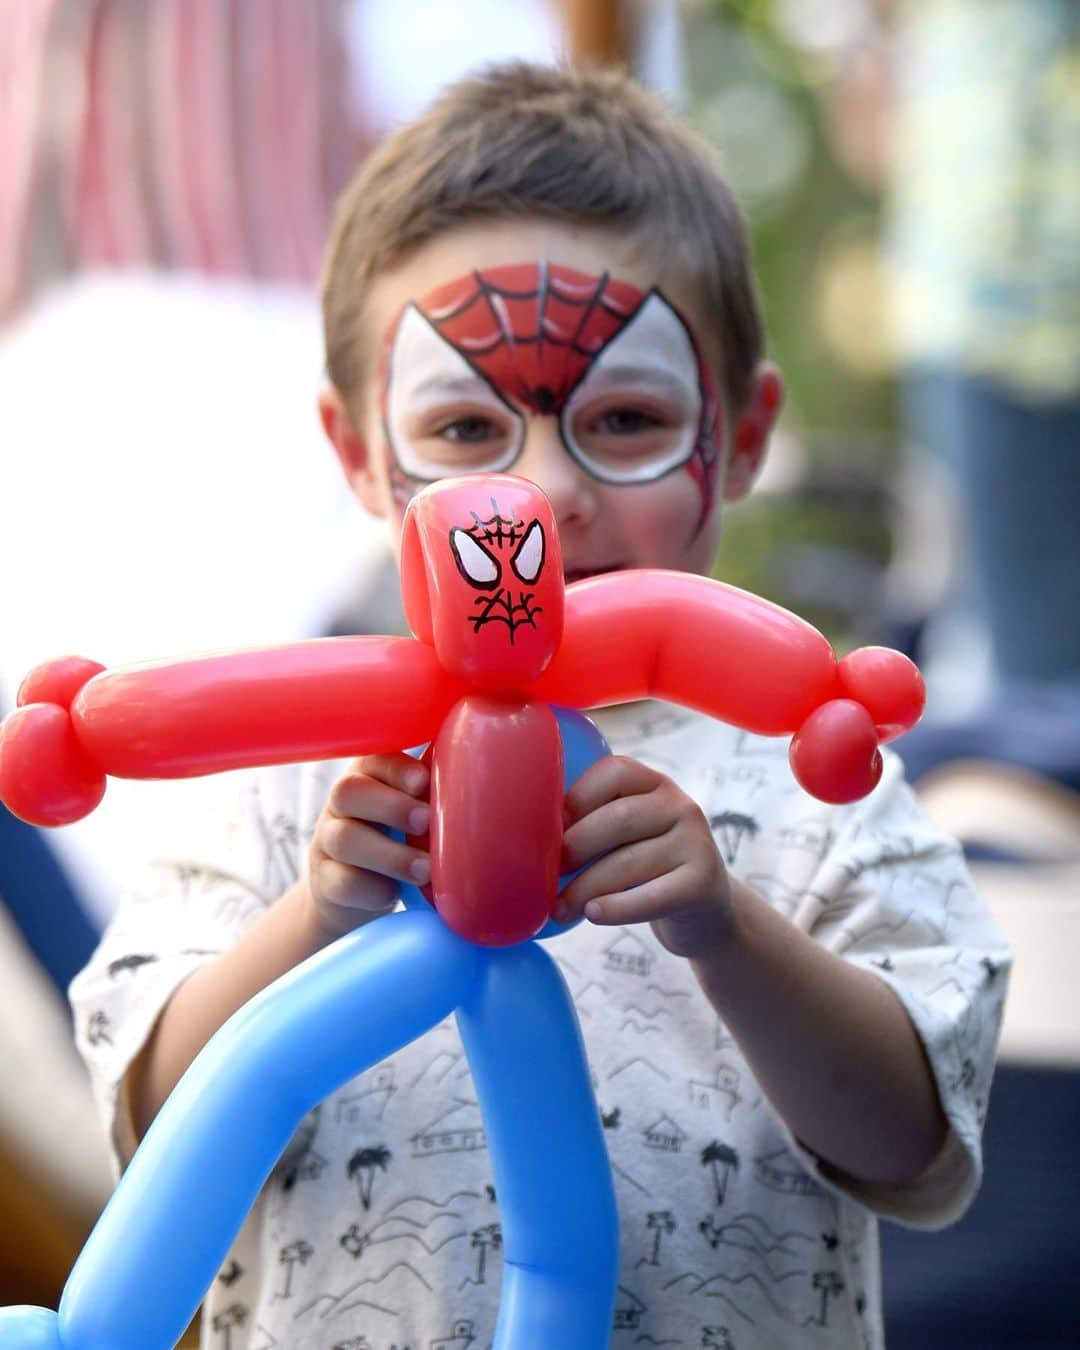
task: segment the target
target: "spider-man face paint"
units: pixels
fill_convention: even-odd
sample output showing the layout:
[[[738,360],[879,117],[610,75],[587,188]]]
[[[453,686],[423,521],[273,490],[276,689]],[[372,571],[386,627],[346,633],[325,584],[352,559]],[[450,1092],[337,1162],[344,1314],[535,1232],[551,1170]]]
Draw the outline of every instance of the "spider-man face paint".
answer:
[[[541,261],[474,272],[406,306],[389,336],[383,367],[383,421],[393,460],[395,494],[406,501],[418,484],[460,472],[506,472],[522,453],[529,416],[555,416],[564,448],[580,466],[600,482],[613,485],[647,484],[682,468],[691,474],[701,493],[700,527],[714,502],[721,439],[720,404],[711,375],[686,321],[659,291],[644,292],[631,285]]]
[[[548,500],[534,484],[515,476],[487,478],[481,486],[472,478],[442,481],[438,488],[417,494],[407,510],[402,532],[402,587],[408,623],[418,638],[433,644],[444,668],[482,689],[519,689],[545,670],[561,640],[564,610],[563,568],[555,522]]]

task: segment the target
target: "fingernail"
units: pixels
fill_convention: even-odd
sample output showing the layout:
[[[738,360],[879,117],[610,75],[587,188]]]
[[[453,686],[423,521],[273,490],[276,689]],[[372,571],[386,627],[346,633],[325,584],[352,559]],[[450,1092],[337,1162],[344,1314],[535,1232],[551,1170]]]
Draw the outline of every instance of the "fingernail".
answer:
[[[409,773],[407,780],[407,790],[413,793],[421,791],[425,788],[428,778],[428,774],[425,768],[421,767]]]
[[[603,912],[602,906],[596,901],[591,901],[586,904],[584,911],[585,917],[591,921],[596,922],[601,919]]]
[[[431,869],[430,860],[426,857],[417,857],[410,862],[409,869],[410,875],[414,881],[421,885],[426,884],[430,881]]]
[[[428,828],[430,816],[429,808],[425,806],[418,806],[410,811],[408,818],[409,833],[415,835],[423,834]]]

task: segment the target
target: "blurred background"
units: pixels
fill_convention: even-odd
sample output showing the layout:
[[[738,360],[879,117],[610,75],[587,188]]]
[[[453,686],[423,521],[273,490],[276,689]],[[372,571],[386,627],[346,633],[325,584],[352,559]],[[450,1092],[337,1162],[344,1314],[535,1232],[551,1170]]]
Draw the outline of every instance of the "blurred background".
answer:
[[[338,632],[387,632],[401,623],[384,535],[348,498],[313,412],[323,368],[315,285],[331,204],[365,150],[468,68],[499,57],[623,64],[664,95],[712,144],[750,217],[772,355],[786,373],[790,398],[759,490],[729,516],[717,574],[798,610],[842,648],[875,640],[904,648],[924,666],[931,697],[925,724],[899,746],[928,811],[959,836],[1017,959],[987,1137],[987,1184],[959,1226],[929,1237],[883,1226],[889,1346],[1080,1345],[1080,1294],[1070,1273],[1080,1246],[1080,1193],[1072,1134],[1080,1109],[1080,708],[1080,13],[1076,0],[170,0],[5,0],[0,22],[0,713],[34,663],[73,650],[108,664]],[[0,814],[0,1301],[53,1303],[110,1183],[62,995],[135,867],[166,844],[179,815],[213,806],[214,782],[115,786],[90,820],[46,836]]]

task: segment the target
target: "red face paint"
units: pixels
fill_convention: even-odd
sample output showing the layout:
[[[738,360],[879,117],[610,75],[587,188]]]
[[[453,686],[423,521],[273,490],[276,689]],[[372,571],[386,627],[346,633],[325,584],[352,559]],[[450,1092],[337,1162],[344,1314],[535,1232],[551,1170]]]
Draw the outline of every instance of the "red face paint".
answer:
[[[658,290],[646,292],[604,274],[598,277],[542,262],[479,270],[438,289],[405,308],[389,334],[382,361],[382,408],[395,497],[403,507],[420,484],[462,472],[510,470],[523,449],[528,416],[554,416],[567,453],[598,481],[613,485],[648,484],[680,468],[691,474],[702,496],[699,526],[709,514],[715,495],[723,427],[714,381],[687,322]]]

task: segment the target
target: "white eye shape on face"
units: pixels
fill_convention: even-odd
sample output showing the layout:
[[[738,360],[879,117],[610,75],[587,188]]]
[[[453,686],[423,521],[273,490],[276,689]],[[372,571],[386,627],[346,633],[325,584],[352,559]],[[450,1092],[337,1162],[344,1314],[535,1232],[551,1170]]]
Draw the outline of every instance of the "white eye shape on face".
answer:
[[[660,293],[653,291],[622,330],[599,353],[567,401],[560,416],[561,437],[574,458],[599,480],[615,484],[652,481],[689,461],[697,440],[703,405],[698,352],[688,328]],[[651,438],[646,451],[624,458],[618,453],[602,454],[583,440],[578,424],[589,421],[590,408],[625,396],[632,402],[635,395],[666,408],[665,431]]]
[[[454,471],[454,463],[426,455],[423,441],[413,428],[428,419],[438,424],[443,410],[465,409],[467,419],[488,418],[504,431],[492,446],[490,455],[471,456],[466,469],[502,472],[517,458],[524,440],[524,423],[520,415],[497,395],[489,384],[412,304],[401,315],[392,343],[386,388],[386,431],[393,451],[402,470],[419,479],[439,479]]]
[[[455,527],[450,531],[450,545],[459,571],[470,584],[476,588],[489,590],[497,588],[501,575],[501,568],[497,560],[465,530]]]
[[[526,584],[533,584],[537,579],[542,569],[545,555],[545,541],[543,529],[539,521],[534,521],[529,528],[511,559],[511,567],[519,579]]]

